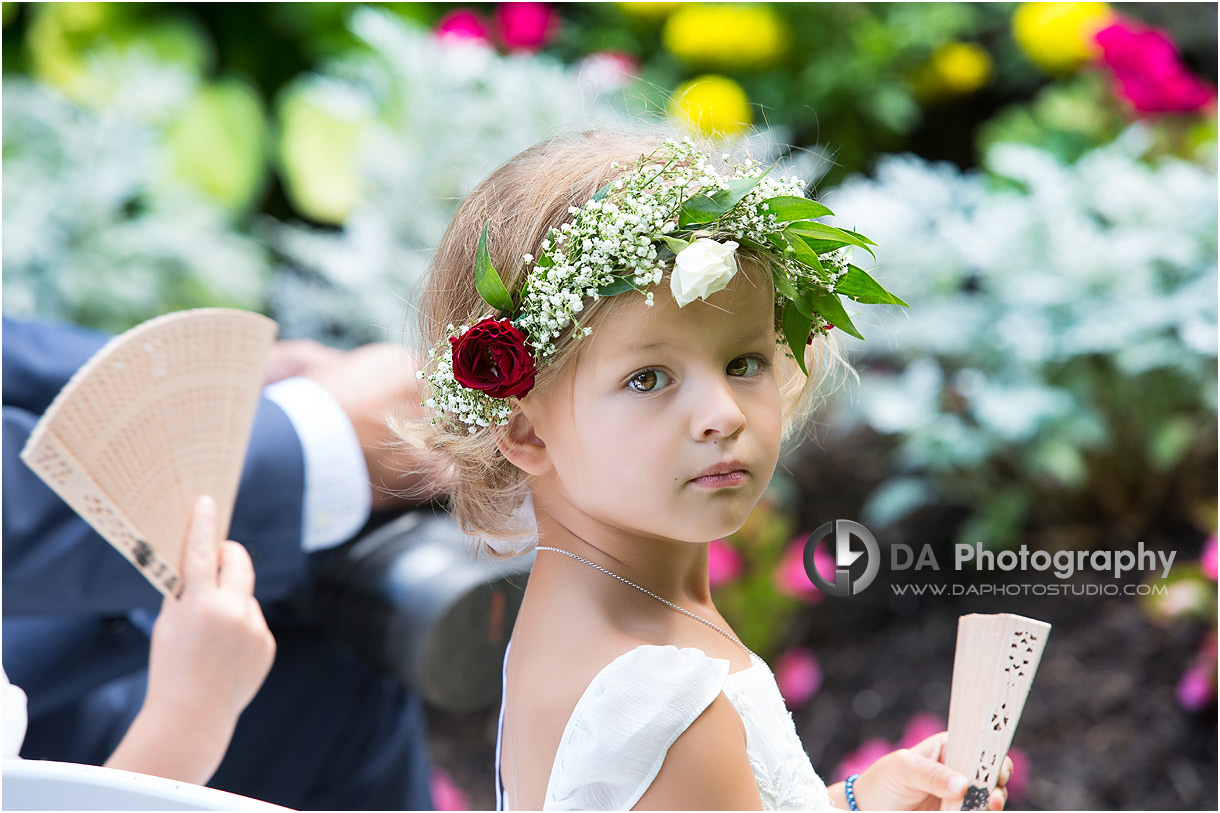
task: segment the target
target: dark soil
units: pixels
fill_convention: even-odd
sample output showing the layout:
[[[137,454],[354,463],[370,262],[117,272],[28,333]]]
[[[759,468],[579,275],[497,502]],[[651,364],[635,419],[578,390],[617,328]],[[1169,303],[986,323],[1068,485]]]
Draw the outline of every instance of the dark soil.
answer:
[[[821,690],[793,716],[814,766],[828,783],[842,779],[834,773],[841,760],[870,737],[897,743],[909,718],[923,711],[947,720],[958,617],[967,613],[1011,612],[1049,622],[1053,628],[1012,745],[1030,758],[1022,796],[1010,800],[1009,809],[1197,809],[1217,810],[1217,715],[1215,703],[1199,713],[1182,709],[1175,699],[1175,685],[1193,658],[1206,629],[1201,622],[1154,623],[1141,611],[1139,599],[1121,594],[1124,582],[1089,570],[1070,581],[1095,595],[952,595],[955,589],[1032,590],[1019,585],[1058,585],[1054,574],[1003,572],[956,574],[950,561],[941,561],[942,572],[891,571],[884,566],[872,586],[854,597],[828,598],[802,612],[791,630],[790,644],[803,644],[817,652],[824,674]],[[788,462],[789,473],[800,486],[799,528],[811,529],[832,518],[857,518],[862,496],[880,477],[860,462],[873,459],[847,440],[826,446],[813,445]],[[433,758],[468,795],[473,809],[494,809],[493,767],[498,708],[460,716],[429,710]],[[926,510],[877,537],[884,554],[895,541],[912,546],[949,540],[962,518],[960,511]],[[1177,562],[1197,559],[1202,534],[1185,524],[1143,541],[1149,547],[1177,551]],[[946,584],[945,596],[896,596],[892,584]],[[1103,595],[1117,585],[1120,595]]]

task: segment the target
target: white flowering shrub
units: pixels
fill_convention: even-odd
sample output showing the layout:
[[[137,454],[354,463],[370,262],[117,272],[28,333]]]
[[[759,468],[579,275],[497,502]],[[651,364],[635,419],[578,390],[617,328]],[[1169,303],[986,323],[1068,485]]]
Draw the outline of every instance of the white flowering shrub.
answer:
[[[171,66],[146,62],[139,54],[97,62],[92,68],[108,77],[112,95],[89,108],[70,101],[48,86],[15,77],[6,78],[3,96],[3,291],[5,312],[60,319],[117,332],[169,310],[212,305],[262,310],[269,266],[266,252],[257,242],[235,230],[224,207],[177,178],[163,138],[176,113],[192,98],[197,79]]]
[[[623,124],[626,116],[577,77],[577,72],[543,56],[501,55],[481,46],[440,41],[393,14],[373,8],[356,8],[350,19],[351,30],[368,48],[327,62],[318,72],[298,78],[287,92],[280,109],[304,117],[304,107],[314,112],[313,131],[327,128],[327,144],[340,144],[355,161],[350,173],[324,153],[302,164],[299,182],[319,184],[319,167],[332,167],[326,189],[298,188],[298,205],[304,199],[314,218],[342,223],[337,229],[268,223],[264,235],[291,267],[278,274],[272,289],[272,314],[281,323],[284,335],[317,337],[348,344],[379,339],[400,340],[431,252],[461,200],[480,180],[513,155],[550,136],[584,126]],[[298,135],[285,131],[280,153],[300,148],[307,124]]]
[[[1032,525],[1066,523],[1104,515],[1133,532],[1171,496],[1162,484],[1179,479],[1188,491],[1215,494],[1200,475],[1215,447],[1217,323],[1217,170],[1169,158],[1146,159],[1147,134],[1137,126],[1068,166],[1033,147],[1003,143],[988,150],[985,173],[969,173],[909,156],[888,157],[878,164],[874,179],[851,178],[824,199],[844,225],[864,231],[878,243],[875,275],[912,305],[905,313],[862,314],[858,321],[869,342],[850,344],[862,373],[857,399],[841,406],[846,425],[861,421],[896,439],[895,475],[873,494],[864,521],[882,526],[931,501],[965,504],[974,512],[959,539],[1003,546]]]

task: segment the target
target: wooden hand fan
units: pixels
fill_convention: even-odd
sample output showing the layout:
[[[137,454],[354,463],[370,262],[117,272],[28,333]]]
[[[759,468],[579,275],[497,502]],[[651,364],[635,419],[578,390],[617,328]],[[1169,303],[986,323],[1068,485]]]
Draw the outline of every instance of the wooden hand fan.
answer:
[[[109,341],[69,380],[39,421],[21,453],[21,459],[102,536],[132,562],[163,593],[177,595],[181,590],[179,568],[181,547],[196,497],[207,493],[216,500],[218,535],[226,537],[254,416],[263,383],[269,350],[277,329],[275,321],[253,313],[224,309],[200,309],[173,313],[150,320]]]
[[[969,778],[971,784],[961,802],[943,802],[941,810],[986,810],[990,792],[995,788],[1051,628],[1049,624],[1012,614],[971,614],[960,617],[953,672],[945,764]]]

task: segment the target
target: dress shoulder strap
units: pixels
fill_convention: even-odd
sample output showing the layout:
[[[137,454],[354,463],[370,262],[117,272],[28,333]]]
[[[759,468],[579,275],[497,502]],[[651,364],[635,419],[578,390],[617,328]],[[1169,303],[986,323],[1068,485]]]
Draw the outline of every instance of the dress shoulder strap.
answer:
[[[494,767],[495,773],[495,788],[496,810],[501,811],[509,810],[505,796],[501,774],[501,750],[505,703],[506,673],[507,669],[508,653],[511,643],[511,639],[506,646],[502,667],[502,691],[501,706],[499,714],[497,732]]]

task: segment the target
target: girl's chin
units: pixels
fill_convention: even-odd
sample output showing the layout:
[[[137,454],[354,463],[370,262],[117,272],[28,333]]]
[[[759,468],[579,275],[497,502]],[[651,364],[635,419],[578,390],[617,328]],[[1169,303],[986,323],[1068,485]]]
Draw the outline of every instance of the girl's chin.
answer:
[[[682,534],[681,541],[706,544],[713,540],[724,539],[739,531],[745,524],[749,514],[745,514],[735,521],[713,524],[701,522],[697,528],[690,528]]]

